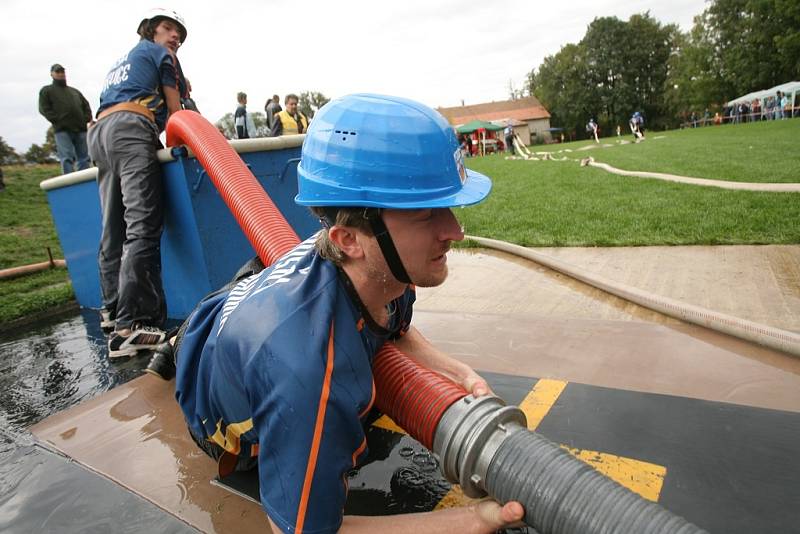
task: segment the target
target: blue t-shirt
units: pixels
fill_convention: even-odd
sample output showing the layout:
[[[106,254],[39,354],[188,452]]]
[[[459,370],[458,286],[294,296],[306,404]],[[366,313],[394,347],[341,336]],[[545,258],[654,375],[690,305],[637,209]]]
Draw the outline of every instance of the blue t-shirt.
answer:
[[[147,40],[141,40],[138,44],[112,66],[105,79],[101,92],[98,113],[114,105],[125,102],[134,102],[146,107],[154,113],[159,131],[163,131],[168,115],[166,103],[161,87],[165,86],[183,90],[185,83],[177,57],[166,48]]]
[[[390,305],[390,328],[370,326],[350,294],[352,287],[335,265],[316,254],[313,235],[264,271],[239,282],[232,290],[207,297],[191,315],[177,357],[176,397],[194,435],[206,436],[229,452],[249,456],[257,450],[262,507],[283,531],[292,532],[302,526],[304,532],[336,532],[340,526],[347,492],[346,475],[367,452],[364,425],[375,395],[371,364],[375,354],[385,341],[403,334],[410,323],[415,294],[412,287]]]

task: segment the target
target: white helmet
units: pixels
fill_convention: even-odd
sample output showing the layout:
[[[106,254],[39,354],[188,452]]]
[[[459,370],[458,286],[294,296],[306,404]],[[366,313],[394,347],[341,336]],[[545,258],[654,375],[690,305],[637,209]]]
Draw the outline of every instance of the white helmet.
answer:
[[[161,8],[152,8],[145,13],[138,26],[137,33],[142,34],[144,26],[154,19],[161,18],[165,18],[173,21],[178,25],[181,36],[181,43],[185,42],[187,35],[186,25],[183,17],[175,11],[173,10]]]

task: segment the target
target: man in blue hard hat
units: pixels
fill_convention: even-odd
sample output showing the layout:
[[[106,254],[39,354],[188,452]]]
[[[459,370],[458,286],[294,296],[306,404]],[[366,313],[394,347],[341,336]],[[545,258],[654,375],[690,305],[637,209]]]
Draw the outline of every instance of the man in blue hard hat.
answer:
[[[176,346],[177,373],[176,394],[193,438],[204,451],[218,461],[221,473],[259,466],[260,501],[275,532],[493,532],[520,520],[524,511],[518,502],[501,505],[489,500],[473,506],[398,517],[342,517],[347,490],[346,473],[366,458],[365,425],[375,397],[371,365],[373,356],[387,340],[422,365],[451,378],[476,396],[490,393],[487,383],[468,366],[436,349],[410,324],[416,286],[435,287],[447,278],[447,251],[465,235],[450,208],[481,202],[492,188],[488,178],[465,168],[455,134],[444,118],[430,108],[409,100],[375,95],[351,95],[331,102],[320,110],[305,139],[298,171],[299,191],[295,202],[312,208],[324,227],[272,265],[204,299],[185,323]]]

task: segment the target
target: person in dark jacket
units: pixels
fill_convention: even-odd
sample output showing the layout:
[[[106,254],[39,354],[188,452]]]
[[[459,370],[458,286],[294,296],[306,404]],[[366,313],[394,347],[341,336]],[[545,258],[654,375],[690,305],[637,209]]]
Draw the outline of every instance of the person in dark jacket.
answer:
[[[39,95],[39,111],[52,125],[54,129],[57,154],[64,174],[89,168],[89,157],[86,138],[87,134],[87,126],[92,120],[92,112],[89,103],[77,89],[68,86],[64,67],[56,62],[51,68],[52,83],[41,88]]]

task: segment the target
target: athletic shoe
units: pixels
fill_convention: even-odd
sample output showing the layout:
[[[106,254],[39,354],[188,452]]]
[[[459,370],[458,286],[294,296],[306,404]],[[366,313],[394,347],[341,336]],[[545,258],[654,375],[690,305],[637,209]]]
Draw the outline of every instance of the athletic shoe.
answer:
[[[127,336],[123,336],[114,330],[108,340],[109,358],[115,358],[129,356],[134,356],[139,350],[154,349],[166,339],[166,333],[159,328],[139,325],[133,325],[131,329],[131,334]]]
[[[167,341],[158,345],[154,350],[152,358],[145,371],[166,381],[172,380],[176,373],[176,367],[174,357],[174,347]]]
[[[102,330],[107,333],[113,331],[116,325],[115,313],[105,308],[101,308],[99,311],[101,319],[100,325]]]

